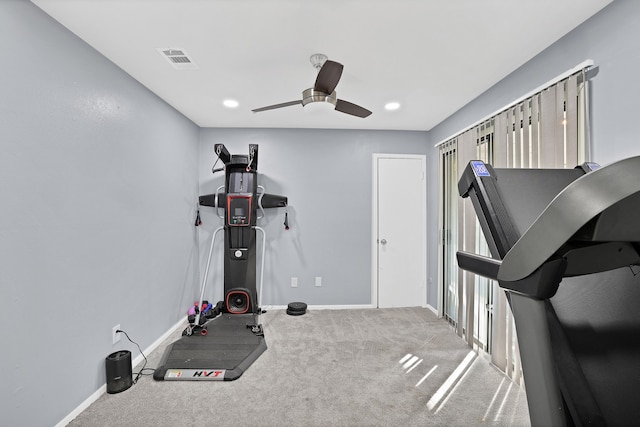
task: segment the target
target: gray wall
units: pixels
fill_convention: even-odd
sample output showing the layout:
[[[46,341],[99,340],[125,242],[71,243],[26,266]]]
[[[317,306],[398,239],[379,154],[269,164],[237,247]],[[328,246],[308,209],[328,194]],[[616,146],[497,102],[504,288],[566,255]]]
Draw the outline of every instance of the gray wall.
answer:
[[[599,74],[591,80],[592,98],[592,160],[604,164],[627,157],[640,154],[640,145],[638,141],[637,122],[640,93],[640,80],[636,76],[640,61],[640,2],[632,0],[615,0],[609,6],[558,41],[429,132],[431,140],[436,143],[490,114],[587,59],[592,59],[599,68]]]
[[[3,0],[0,5],[0,37],[3,57],[0,75],[0,262],[0,426],[51,426],[60,421],[105,383],[104,358],[114,350],[135,348],[125,340],[112,346],[111,329],[118,323],[144,350],[182,317],[198,275],[194,226],[199,128],[160,100],[119,69],[28,1]]]
[[[263,305],[285,305],[292,301],[302,301],[314,305],[348,305],[371,304],[371,263],[372,153],[427,154],[429,142],[427,132],[333,130],[221,129],[203,129],[201,133],[200,164],[200,190],[202,194],[214,193],[218,186],[225,184],[223,172],[212,176],[211,169],[215,158],[213,147],[215,143],[223,143],[232,154],[248,154],[248,144],[253,143],[259,144],[259,160],[258,164],[259,184],[264,186],[268,193],[285,195],[290,199],[288,211],[290,230],[283,230],[284,209],[267,210],[265,219],[257,223],[266,230],[267,243]],[[216,218],[212,208],[201,208],[203,225],[200,229],[201,266],[205,263],[213,230],[222,224],[222,220]],[[218,251],[214,258],[208,298],[215,300],[222,299],[221,255]],[[322,276],[322,287],[314,287],[315,276]],[[298,288],[291,288],[291,277],[298,277]]]

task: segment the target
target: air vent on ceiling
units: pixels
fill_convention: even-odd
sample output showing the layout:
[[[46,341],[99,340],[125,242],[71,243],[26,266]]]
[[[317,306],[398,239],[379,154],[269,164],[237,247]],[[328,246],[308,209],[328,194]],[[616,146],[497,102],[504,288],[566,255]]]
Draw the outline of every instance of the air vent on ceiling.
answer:
[[[175,68],[180,70],[189,69],[197,69],[198,67],[190,58],[184,49],[170,48],[157,48],[156,50]]]

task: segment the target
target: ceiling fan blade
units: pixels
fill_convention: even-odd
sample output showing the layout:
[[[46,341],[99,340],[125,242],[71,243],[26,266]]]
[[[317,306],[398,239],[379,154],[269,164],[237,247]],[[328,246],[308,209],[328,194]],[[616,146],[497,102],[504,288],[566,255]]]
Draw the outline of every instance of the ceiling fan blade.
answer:
[[[340,79],[343,69],[343,65],[334,61],[326,60],[318,73],[314,87],[315,90],[330,94],[334,91]]]
[[[338,99],[336,103],[335,110],[348,114],[362,118],[368,117],[372,112],[360,106],[344,100]]]
[[[298,101],[293,101],[277,104],[259,108],[253,110],[251,111],[255,113],[268,110],[286,107],[295,105],[302,104],[302,100],[296,100]]]

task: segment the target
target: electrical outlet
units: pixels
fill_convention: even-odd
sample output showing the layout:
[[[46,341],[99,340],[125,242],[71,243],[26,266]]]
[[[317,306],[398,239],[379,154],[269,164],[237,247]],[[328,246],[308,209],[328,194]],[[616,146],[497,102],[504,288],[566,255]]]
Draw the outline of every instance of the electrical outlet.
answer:
[[[115,331],[121,330],[120,325],[120,323],[112,328],[112,343],[115,344],[120,341],[121,337],[120,338],[120,333]]]
[[[322,277],[317,276],[316,278],[315,276],[315,286],[317,287],[321,287],[322,285]]]
[[[298,278],[296,277],[292,277],[291,280],[291,287],[298,287]]]

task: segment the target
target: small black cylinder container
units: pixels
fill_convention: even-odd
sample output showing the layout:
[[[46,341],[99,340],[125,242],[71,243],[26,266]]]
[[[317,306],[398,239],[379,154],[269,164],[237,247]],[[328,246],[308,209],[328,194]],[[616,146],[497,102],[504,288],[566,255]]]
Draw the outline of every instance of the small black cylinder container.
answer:
[[[106,371],[107,393],[112,394],[118,393],[126,390],[131,387],[133,383],[132,374],[132,367],[131,352],[127,350],[121,350],[113,353],[106,357]]]

